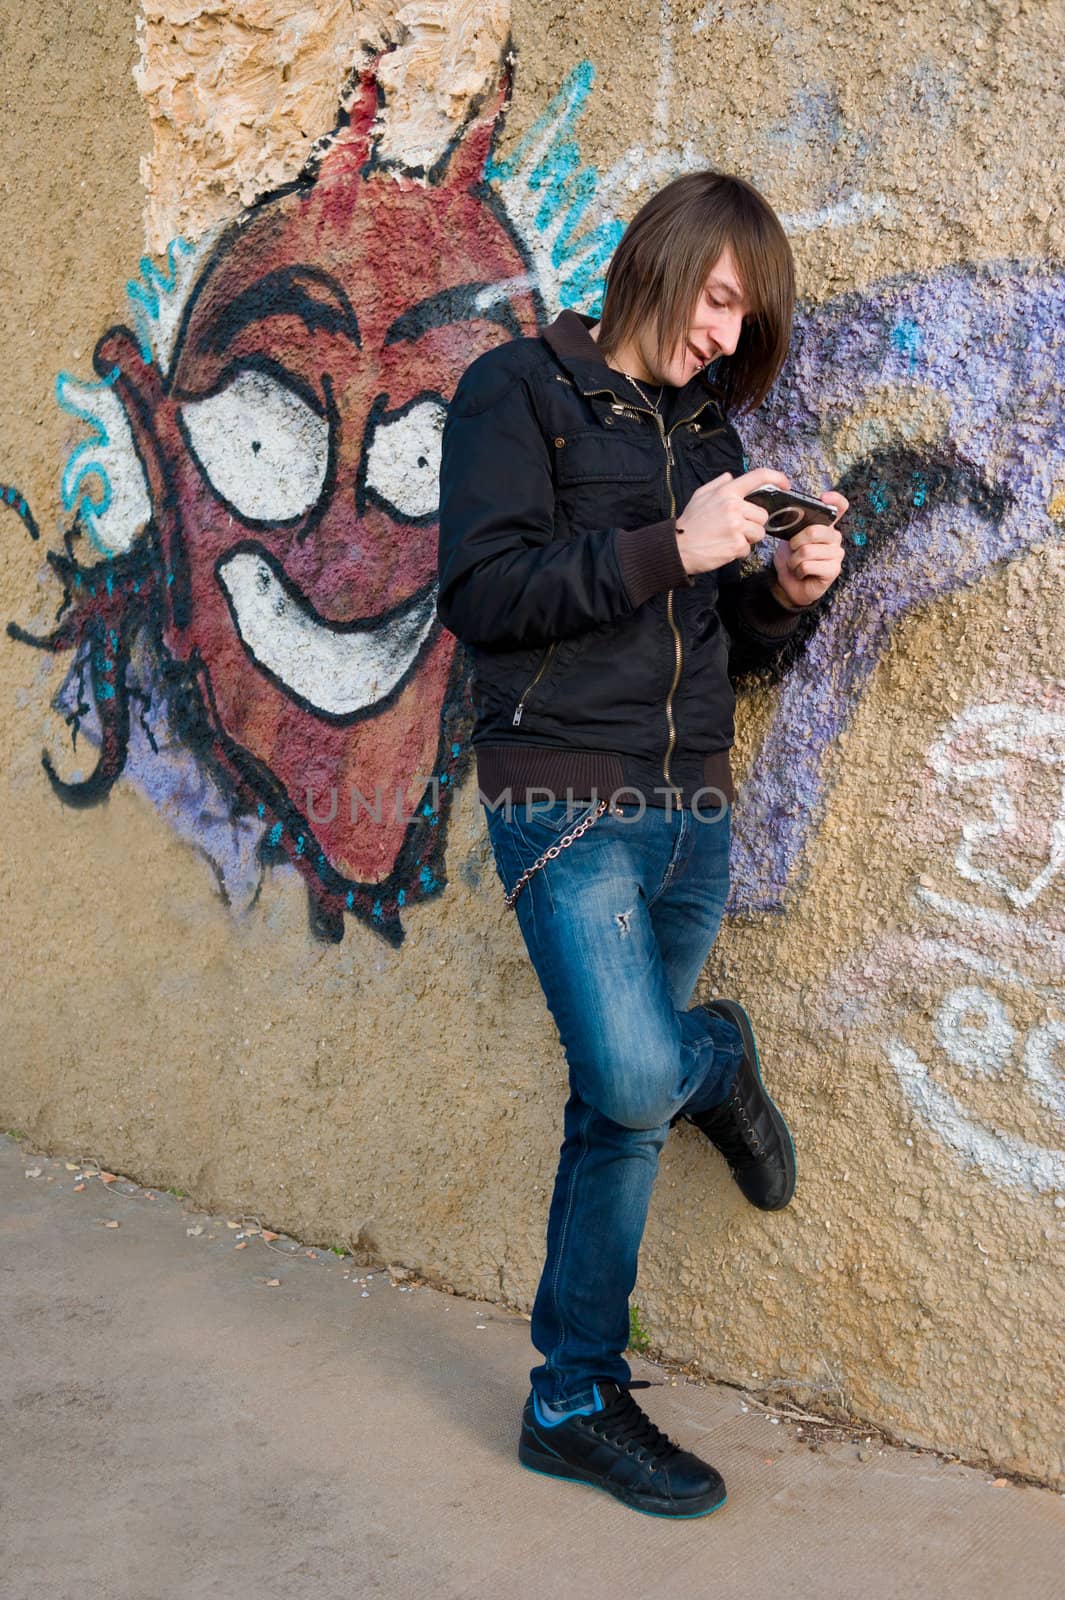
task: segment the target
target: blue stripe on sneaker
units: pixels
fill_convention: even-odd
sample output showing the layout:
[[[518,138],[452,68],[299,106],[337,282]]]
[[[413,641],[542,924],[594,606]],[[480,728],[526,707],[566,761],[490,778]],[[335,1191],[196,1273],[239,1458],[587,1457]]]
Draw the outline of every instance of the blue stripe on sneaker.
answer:
[[[534,1392],[533,1399],[534,1414],[538,1423],[545,1428],[556,1427],[573,1416],[592,1414],[604,1407],[597,1385],[593,1384],[593,1392],[595,1396],[595,1403],[573,1409],[564,1413],[558,1412],[554,1407],[550,1407],[551,1415],[546,1415],[539,1395]]]

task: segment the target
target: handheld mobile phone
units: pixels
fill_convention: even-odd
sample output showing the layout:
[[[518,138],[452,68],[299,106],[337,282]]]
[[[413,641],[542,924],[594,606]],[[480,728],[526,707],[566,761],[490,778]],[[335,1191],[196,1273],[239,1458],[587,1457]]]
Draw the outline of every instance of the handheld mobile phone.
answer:
[[[776,486],[768,485],[746,494],[745,499],[769,512],[769,519],[765,528],[766,533],[782,539],[789,539],[801,529],[811,525],[828,525],[833,523],[838,515],[837,509],[813,496],[793,490],[784,490]]]

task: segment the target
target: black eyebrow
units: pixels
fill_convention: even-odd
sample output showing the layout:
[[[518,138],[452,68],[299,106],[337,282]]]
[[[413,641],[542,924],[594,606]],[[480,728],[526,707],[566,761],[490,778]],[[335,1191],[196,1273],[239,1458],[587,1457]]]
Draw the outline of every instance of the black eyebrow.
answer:
[[[483,305],[478,304],[479,298],[494,286],[489,282],[461,284],[439,292],[420,301],[400,314],[390,325],[385,335],[384,345],[416,340],[432,328],[466,320],[483,319],[499,323],[515,336],[521,335],[521,326],[513,309],[507,300],[500,296]]]
[[[339,283],[328,274],[308,265],[279,269],[266,275],[227,304],[200,338],[200,351],[218,353],[249,324],[279,315],[296,315],[309,330],[319,328],[344,334],[361,348],[361,340],[357,317],[348,297]]]

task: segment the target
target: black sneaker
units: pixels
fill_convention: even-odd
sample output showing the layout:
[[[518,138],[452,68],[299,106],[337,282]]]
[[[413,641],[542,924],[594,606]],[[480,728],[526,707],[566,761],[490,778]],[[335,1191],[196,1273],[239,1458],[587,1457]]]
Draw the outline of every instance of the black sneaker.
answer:
[[[687,1116],[723,1154],[737,1184],[750,1203],[766,1211],[782,1209],[789,1203],[795,1191],[796,1169],[794,1146],[787,1124],[763,1085],[753,1030],[744,1008],[733,1000],[718,1000],[705,1004],[702,1009],[731,1021],[742,1034],[744,1055],[728,1098],[719,1106]]]
[[[707,1515],[726,1502],[725,1484],[717,1472],[693,1454],[682,1450],[654,1425],[627,1391],[652,1386],[638,1379],[624,1386],[605,1380],[594,1385],[600,1408],[590,1413],[577,1412],[554,1424],[545,1418],[535,1395],[530,1395],[524,1409],[518,1453],[521,1463],[533,1471],[601,1488],[631,1508],[652,1515],[683,1519]]]

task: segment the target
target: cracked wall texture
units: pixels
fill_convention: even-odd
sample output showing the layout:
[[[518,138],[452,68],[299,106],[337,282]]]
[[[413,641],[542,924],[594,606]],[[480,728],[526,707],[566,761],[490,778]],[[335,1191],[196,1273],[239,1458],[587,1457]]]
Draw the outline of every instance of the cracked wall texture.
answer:
[[[464,759],[462,663],[420,631],[433,539],[430,481],[442,399],[467,359],[513,330],[468,304],[416,364],[393,358],[386,325],[465,274],[498,283],[520,329],[564,304],[593,309],[604,260],[641,199],[680,170],[712,164],[752,178],[784,217],[797,254],[802,300],[789,367],[762,414],[741,426],[752,460],[851,495],[854,540],[837,597],[774,679],[747,687],[740,706],[733,898],[703,989],[738,996],[755,1016],[767,1076],[797,1136],[800,1189],[781,1216],[752,1213],[692,1128],[674,1129],[664,1152],[634,1295],[655,1347],[702,1373],[845,1406],[907,1439],[1064,1484],[1059,1346],[1065,1215],[1065,498],[1060,4],[829,4],[811,18],[796,4],[512,6],[303,7],[290,0],[41,5],[32,31],[0,6],[6,77],[1,265],[9,381],[0,469],[6,503],[0,582],[4,619],[53,648],[5,639],[2,680],[8,998],[0,1118],[54,1149],[88,1150],[145,1182],[182,1185],[204,1206],[252,1209],[270,1223],[528,1309],[535,1289],[565,1093],[564,1062],[512,918],[505,912]],[[406,812],[383,827],[319,820],[331,783],[397,778]],[[241,327],[236,381],[202,364],[235,304],[255,304],[267,332]],[[320,157],[316,182],[273,201],[334,126],[341,97],[349,121]],[[360,359],[339,360],[340,284],[364,322]],[[360,493],[361,567],[346,568],[348,470]],[[307,828],[289,803],[310,761],[319,793]],[[194,547],[188,616],[173,597],[183,538]],[[351,75],[385,39],[399,44],[361,91]],[[315,632],[300,597],[321,617],[366,620],[365,632]],[[333,447],[338,430],[370,439],[362,470]],[[328,733],[379,698],[370,734]],[[298,710],[241,674],[250,650],[264,672]],[[77,517],[83,532],[63,567],[45,564]],[[214,561],[229,578],[227,606],[212,613]],[[497,73],[509,23],[513,80]],[[468,198],[483,171],[492,204]],[[310,517],[298,552],[285,529]]]

